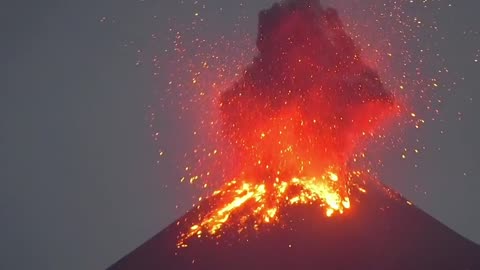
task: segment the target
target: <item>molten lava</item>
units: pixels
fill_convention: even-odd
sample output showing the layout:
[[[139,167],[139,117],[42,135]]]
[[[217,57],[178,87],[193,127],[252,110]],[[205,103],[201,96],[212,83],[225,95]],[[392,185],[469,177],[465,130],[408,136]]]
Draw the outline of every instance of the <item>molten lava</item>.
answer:
[[[358,150],[370,138],[374,138],[380,123],[393,114],[393,97],[384,87],[377,73],[363,62],[359,51],[350,37],[345,31],[335,10],[322,8],[316,0],[284,1],[262,12],[259,17],[259,31],[257,41],[258,54],[233,86],[222,94],[219,101],[223,127],[219,134],[230,150],[228,156],[235,164],[231,171],[233,178],[213,193],[215,205],[205,213],[181,237],[180,246],[186,246],[185,241],[191,236],[218,235],[224,226],[236,226],[239,232],[251,223],[255,229],[262,224],[279,222],[279,214],[284,206],[298,204],[317,204],[324,207],[326,216],[343,213],[351,207],[350,191],[353,179],[360,174],[352,168],[351,161]]]
[[[278,177],[268,190],[265,183],[258,184],[259,181],[246,181],[240,182],[234,180],[226,184],[222,189],[215,192],[212,196],[218,196],[222,202],[220,207],[216,209],[208,215],[204,217],[200,224],[193,225],[187,235],[187,238],[195,235],[201,236],[204,230],[209,234],[214,235],[227,222],[234,212],[244,207],[248,207],[251,211],[247,216],[242,218],[244,222],[249,218],[254,219],[255,227],[262,223],[267,223],[278,221],[277,214],[279,208],[285,205],[294,205],[294,204],[319,202],[319,205],[326,206],[326,215],[330,216],[336,211],[343,213],[344,209],[350,208],[350,201],[348,197],[342,197],[336,186],[338,176],[332,172],[328,172],[319,179],[315,178],[294,178],[287,181],[281,181]],[[240,227],[239,232],[244,229]]]

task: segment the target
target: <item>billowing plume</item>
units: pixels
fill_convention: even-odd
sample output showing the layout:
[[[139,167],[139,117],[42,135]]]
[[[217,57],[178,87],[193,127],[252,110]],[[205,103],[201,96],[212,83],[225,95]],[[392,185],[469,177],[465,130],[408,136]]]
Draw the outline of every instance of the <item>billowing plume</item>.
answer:
[[[391,106],[393,99],[390,93],[383,86],[377,73],[363,62],[359,50],[344,29],[336,11],[332,9],[325,9],[315,0],[295,0],[273,5],[273,7],[260,13],[257,42],[258,54],[237,83],[222,95],[221,102],[224,124],[224,133],[240,155],[242,173],[257,176],[260,171],[262,176],[267,175],[277,176],[277,170],[282,174],[317,174],[328,166],[342,166],[351,156],[351,152],[359,142],[359,138],[371,132]]]

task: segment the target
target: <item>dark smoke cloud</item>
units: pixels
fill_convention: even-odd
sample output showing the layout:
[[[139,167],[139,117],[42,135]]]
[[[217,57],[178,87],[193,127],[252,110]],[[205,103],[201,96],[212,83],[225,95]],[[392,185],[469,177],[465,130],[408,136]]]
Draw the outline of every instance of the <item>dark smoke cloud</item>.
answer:
[[[275,4],[271,8],[260,13],[257,42],[258,54],[239,81],[222,95],[221,102],[225,126],[224,134],[243,156],[246,162],[264,158],[272,159],[280,148],[268,147],[258,141],[258,134],[265,131],[276,132],[277,125],[272,123],[281,118],[292,120],[284,122],[288,129],[294,130],[295,139],[288,139],[302,155],[306,155],[310,161],[325,162],[325,157],[341,162],[345,162],[360,136],[373,130],[382,116],[393,103],[393,97],[384,87],[377,73],[366,65],[361,58],[360,52],[351,37],[347,34],[335,9],[325,9],[316,0],[293,0]],[[322,160],[313,156],[323,156]]]

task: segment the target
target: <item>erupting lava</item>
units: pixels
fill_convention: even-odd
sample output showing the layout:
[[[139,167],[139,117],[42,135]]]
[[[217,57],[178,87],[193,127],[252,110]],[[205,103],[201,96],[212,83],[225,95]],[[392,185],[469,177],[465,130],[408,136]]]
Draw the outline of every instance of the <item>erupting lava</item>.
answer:
[[[259,17],[259,31],[257,41],[258,54],[239,80],[219,97],[219,105],[222,117],[222,130],[219,134],[230,148],[229,156],[236,164],[232,171],[233,179],[214,192],[211,209],[201,215],[196,223],[180,237],[180,246],[186,246],[185,241],[191,236],[219,235],[224,226],[234,227],[240,232],[250,223],[255,229],[264,223],[278,222],[282,206],[298,204],[317,204],[323,207],[327,216],[344,213],[351,206],[350,191],[352,181],[362,173],[352,168],[351,161],[360,145],[375,136],[374,132],[381,122],[392,115],[395,107],[393,97],[384,87],[377,73],[362,61],[359,50],[344,29],[335,10],[322,8],[316,0],[292,0],[276,4],[268,10],[262,11]]]

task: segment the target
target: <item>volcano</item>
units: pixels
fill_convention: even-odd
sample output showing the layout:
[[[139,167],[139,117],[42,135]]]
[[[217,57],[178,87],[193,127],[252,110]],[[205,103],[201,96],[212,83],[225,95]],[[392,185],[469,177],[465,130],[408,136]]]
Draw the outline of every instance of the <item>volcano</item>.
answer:
[[[316,269],[415,270],[480,269],[480,247],[454,232],[379,182],[372,180],[368,164],[356,164],[358,159],[366,156],[363,150],[368,143],[382,137],[380,132],[383,123],[392,118],[401,107],[396,102],[395,97],[382,82],[377,72],[366,64],[359,49],[345,30],[338,14],[334,9],[323,8],[317,0],[285,0],[260,13],[257,42],[258,53],[231,87],[222,91],[218,99],[220,129],[210,136],[219,139],[220,150],[205,155],[216,156],[219,162],[206,173],[190,177],[190,183],[203,178],[212,171],[228,172],[220,175],[221,185],[208,199],[199,198],[199,205],[150,240],[109,268],[115,270],[202,269],[290,269]]]
[[[114,270],[203,269],[332,269],[354,270],[362,269],[377,270],[396,269],[469,270],[480,269],[480,247],[456,233],[404,199],[390,191],[378,183],[370,183],[367,194],[358,191],[355,209],[333,218],[326,217],[318,206],[310,205],[295,205],[285,209],[281,215],[282,223],[295,226],[273,225],[258,231],[252,230],[240,236],[236,230],[226,230],[221,237],[192,238],[186,248],[177,248],[178,236],[186,229],[187,221],[195,218],[199,214],[196,208],[165,229],[108,269]]]

